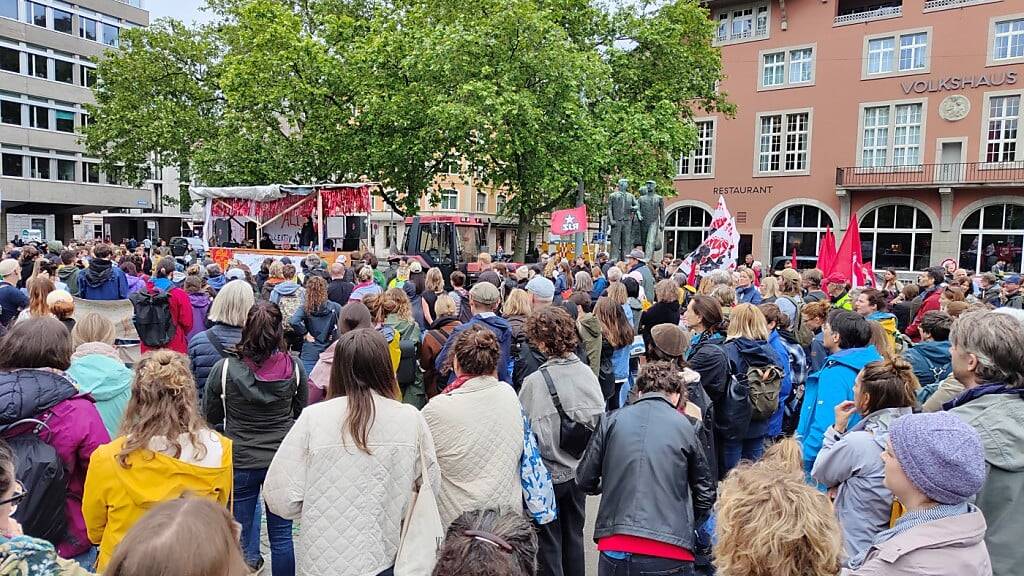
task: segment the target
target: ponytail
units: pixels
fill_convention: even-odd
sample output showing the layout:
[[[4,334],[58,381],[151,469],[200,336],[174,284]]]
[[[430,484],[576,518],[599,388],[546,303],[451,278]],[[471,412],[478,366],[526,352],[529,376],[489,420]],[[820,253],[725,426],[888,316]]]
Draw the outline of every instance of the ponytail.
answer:
[[[914,407],[916,403],[916,393],[919,387],[919,383],[911,364],[901,356],[895,356],[890,359],[885,359],[867,364],[862,370],[858,376],[862,394],[866,394],[868,398],[868,405],[865,414],[888,408]]]

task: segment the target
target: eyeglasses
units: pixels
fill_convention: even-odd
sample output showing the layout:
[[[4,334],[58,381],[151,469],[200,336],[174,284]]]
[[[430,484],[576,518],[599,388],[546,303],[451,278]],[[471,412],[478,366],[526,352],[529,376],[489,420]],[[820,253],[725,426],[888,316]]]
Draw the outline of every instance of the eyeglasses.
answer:
[[[9,498],[0,501],[0,506],[10,504],[11,508],[9,513],[12,517],[16,513],[18,506],[23,499],[28,495],[28,492],[20,482],[16,482],[17,487],[15,493]]]

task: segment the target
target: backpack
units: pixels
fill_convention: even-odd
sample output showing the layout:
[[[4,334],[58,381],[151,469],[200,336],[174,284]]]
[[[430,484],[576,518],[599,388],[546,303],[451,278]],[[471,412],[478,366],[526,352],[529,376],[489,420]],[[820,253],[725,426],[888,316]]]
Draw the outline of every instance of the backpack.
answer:
[[[67,530],[65,503],[68,486],[63,463],[54,447],[44,442],[39,433],[45,428],[49,432],[46,422],[52,417],[52,412],[45,412],[38,421],[33,419],[18,421],[6,427],[4,431],[33,422],[35,426],[22,433],[4,436],[14,455],[17,480],[26,488],[27,492],[13,516],[22,526],[26,535],[46,540],[55,545],[64,540]]]
[[[279,299],[278,304],[282,314],[282,320],[283,326],[286,332],[292,332],[290,321],[296,311],[302,307],[304,296],[304,289],[300,289],[289,295],[282,294]]]
[[[796,309],[794,324],[790,327],[792,333],[798,342],[802,347],[807,348],[811,345],[814,335],[813,331],[803,325],[802,315],[803,301],[797,302],[795,298],[787,296],[779,296],[793,304]]]
[[[151,348],[156,348],[165,346],[173,339],[176,329],[170,310],[170,293],[162,291],[150,292],[146,290],[141,290],[129,296],[134,308],[134,314],[133,323],[142,343]]]
[[[767,420],[779,409],[780,393],[783,376],[783,370],[778,366],[772,365],[764,366],[749,366],[746,373],[747,385],[749,393],[752,412],[751,416],[752,420]]]
[[[463,289],[459,289],[457,292],[460,298],[459,297],[460,304],[458,316],[459,321],[465,324],[471,320],[473,315],[470,305],[469,298],[469,293]]]

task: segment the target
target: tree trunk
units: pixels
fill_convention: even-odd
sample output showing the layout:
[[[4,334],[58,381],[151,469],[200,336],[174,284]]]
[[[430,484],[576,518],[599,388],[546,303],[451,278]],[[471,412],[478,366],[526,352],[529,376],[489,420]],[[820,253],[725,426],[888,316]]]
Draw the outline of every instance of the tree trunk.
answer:
[[[515,249],[513,257],[513,262],[524,263],[530,227],[532,223],[533,219],[532,215],[520,211],[518,218],[518,222]]]

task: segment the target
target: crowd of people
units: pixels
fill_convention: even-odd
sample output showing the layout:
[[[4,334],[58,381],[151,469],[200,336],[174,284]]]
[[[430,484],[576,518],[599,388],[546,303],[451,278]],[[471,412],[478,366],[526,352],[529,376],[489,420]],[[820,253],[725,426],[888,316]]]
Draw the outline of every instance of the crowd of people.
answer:
[[[1024,559],[1017,537],[1024,533],[1024,315],[1019,275],[972,274],[948,260],[905,285],[888,269],[872,285],[855,287],[840,274],[785,268],[770,274],[749,257],[744,265],[691,278],[672,257],[650,263],[639,248],[621,262],[543,257],[538,264],[516,266],[478,255],[478,272],[454,271],[449,277],[411,257],[380,263],[370,252],[266,258],[255,272],[240,262],[180,262],[159,246],[53,243],[6,247],[0,267],[0,394],[10,400],[0,419],[0,575],[9,561],[33,566],[20,574],[296,575],[581,576],[587,572],[585,537],[598,545],[598,575],[709,574],[727,576],[1012,575]],[[104,314],[74,312],[83,300],[130,300],[139,342],[125,341]],[[586,495],[601,495],[593,534],[585,534]],[[135,343],[141,350],[135,361],[123,352]],[[264,525],[270,558],[260,543]]]

